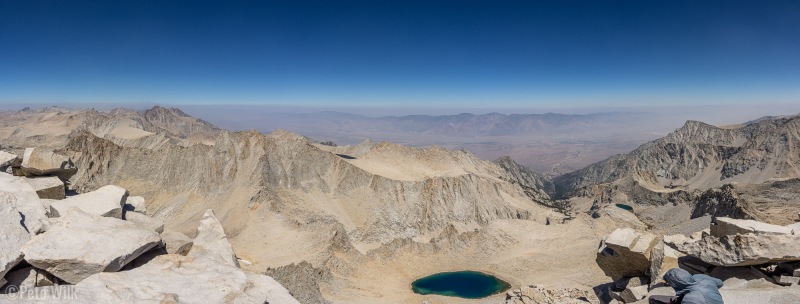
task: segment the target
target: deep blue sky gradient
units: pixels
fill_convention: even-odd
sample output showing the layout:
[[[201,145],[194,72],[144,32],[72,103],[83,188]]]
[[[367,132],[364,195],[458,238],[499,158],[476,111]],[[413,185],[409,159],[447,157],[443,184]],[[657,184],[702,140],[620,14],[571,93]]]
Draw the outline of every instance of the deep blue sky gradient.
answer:
[[[73,102],[106,103],[217,104],[223,103],[328,106],[409,106],[522,107],[780,103],[800,103],[800,1],[367,1],[64,1],[0,0],[0,104]]]

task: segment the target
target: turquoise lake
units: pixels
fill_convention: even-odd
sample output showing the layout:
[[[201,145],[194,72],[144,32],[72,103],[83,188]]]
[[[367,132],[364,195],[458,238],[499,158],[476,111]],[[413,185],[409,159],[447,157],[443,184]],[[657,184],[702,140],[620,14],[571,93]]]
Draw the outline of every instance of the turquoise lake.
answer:
[[[439,273],[416,280],[412,284],[412,290],[416,293],[425,295],[429,294],[433,294],[472,299],[482,298],[505,291],[511,287],[508,283],[493,276],[479,272],[473,271],[459,271],[457,272],[449,272]]]
[[[615,204],[616,207],[629,211],[632,211],[633,209],[634,208],[628,205],[622,204]]]

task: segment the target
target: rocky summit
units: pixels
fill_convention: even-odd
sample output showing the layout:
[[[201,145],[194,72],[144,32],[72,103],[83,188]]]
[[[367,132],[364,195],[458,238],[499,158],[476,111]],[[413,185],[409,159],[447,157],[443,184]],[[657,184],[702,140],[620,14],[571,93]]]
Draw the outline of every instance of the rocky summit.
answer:
[[[151,303],[646,303],[649,296],[675,294],[661,276],[673,267],[721,279],[724,303],[795,303],[800,301],[800,215],[800,160],[795,153],[800,137],[800,124],[797,116],[767,118],[736,126],[718,127],[691,121],[672,133],[627,153],[554,178],[534,171],[507,156],[489,162],[466,151],[435,146],[413,147],[364,139],[359,144],[341,145],[283,130],[269,132],[224,130],[175,108],[156,107],[141,111],[118,109],[107,111],[44,108],[0,113],[0,276],[0,302]],[[482,271],[512,286],[481,299],[464,299],[441,294],[416,294],[410,282],[436,273]]]

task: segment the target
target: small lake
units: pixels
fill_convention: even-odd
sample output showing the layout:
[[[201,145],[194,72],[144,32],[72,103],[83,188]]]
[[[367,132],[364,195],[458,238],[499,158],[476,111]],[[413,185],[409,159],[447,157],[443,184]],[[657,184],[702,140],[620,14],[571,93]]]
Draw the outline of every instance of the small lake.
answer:
[[[425,295],[429,294],[433,294],[472,299],[482,298],[505,291],[511,287],[508,283],[493,276],[479,272],[473,271],[459,271],[457,272],[446,272],[434,274],[417,280],[412,283],[412,290],[416,293]]]
[[[633,209],[633,207],[625,204],[615,204],[616,207],[629,211],[632,211]]]

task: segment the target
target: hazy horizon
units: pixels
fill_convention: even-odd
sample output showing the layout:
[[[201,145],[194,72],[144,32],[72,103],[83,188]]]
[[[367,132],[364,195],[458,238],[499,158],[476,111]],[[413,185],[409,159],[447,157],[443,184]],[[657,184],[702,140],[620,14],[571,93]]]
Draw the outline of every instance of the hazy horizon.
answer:
[[[703,105],[669,106],[587,107],[511,108],[505,107],[409,107],[374,106],[351,107],[343,106],[299,106],[260,104],[170,104],[148,103],[0,103],[0,111],[14,111],[29,107],[33,109],[54,106],[75,109],[94,109],[102,111],[108,111],[115,108],[125,108],[137,110],[144,110],[157,106],[178,108],[191,115],[219,125],[224,128],[230,128],[229,120],[218,119],[220,115],[254,118],[259,115],[270,114],[308,114],[324,112],[337,112],[377,118],[391,116],[425,115],[436,116],[466,114],[482,115],[492,113],[498,113],[506,115],[519,114],[573,114],[582,115],[602,113],[647,113],[683,117],[687,120],[696,120],[717,125],[741,123],[766,116],[779,116],[800,114],[800,104],[742,105]],[[238,127],[231,129],[240,130],[248,128]]]

